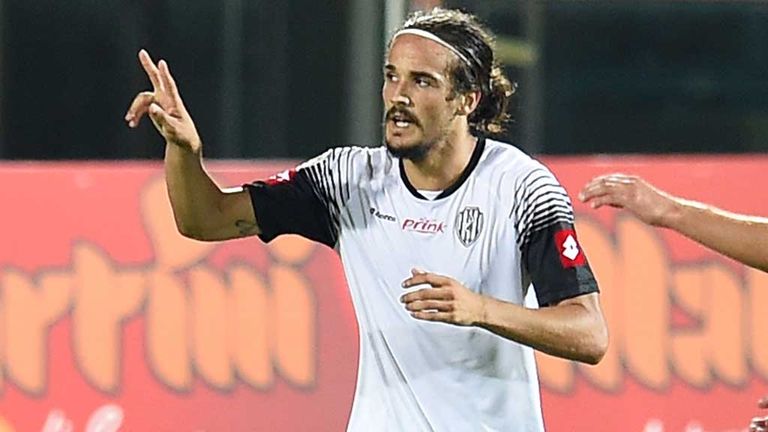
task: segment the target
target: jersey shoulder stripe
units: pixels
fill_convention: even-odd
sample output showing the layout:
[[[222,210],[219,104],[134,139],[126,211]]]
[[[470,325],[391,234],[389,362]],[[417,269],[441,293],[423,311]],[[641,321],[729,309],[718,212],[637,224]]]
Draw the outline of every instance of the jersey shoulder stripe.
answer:
[[[392,169],[393,161],[384,148],[346,147],[331,148],[320,155],[301,164],[297,168],[298,172],[306,171],[312,184],[313,188],[321,200],[337,211],[346,204],[351,195],[352,191],[362,183],[371,180],[387,171]]]
[[[502,189],[500,193],[502,199],[512,200],[508,218],[512,220],[516,232],[517,246],[522,250],[530,240],[531,235],[541,230],[560,223],[574,224],[572,204],[567,192],[548,168],[522,151],[510,145],[489,141],[490,145],[488,157],[497,176],[501,179],[498,183]]]

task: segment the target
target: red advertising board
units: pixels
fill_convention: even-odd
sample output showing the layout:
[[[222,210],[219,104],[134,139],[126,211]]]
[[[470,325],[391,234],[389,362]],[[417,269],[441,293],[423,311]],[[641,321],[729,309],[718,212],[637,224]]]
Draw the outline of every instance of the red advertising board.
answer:
[[[343,431],[349,414],[357,367],[357,329],[341,266],[333,250],[289,235],[264,246],[256,238],[211,244],[185,239],[175,232],[159,163],[105,163],[101,164],[9,163],[0,166],[0,431]],[[613,209],[594,211],[575,201],[578,235],[598,278],[612,341],[604,361],[594,368],[539,355],[545,420],[549,431],[721,432],[742,430],[755,411],[755,400],[768,390],[768,276],[725,259],[672,232],[652,229]],[[768,157],[620,158],[551,158],[545,160],[573,196],[591,176],[612,170],[641,174],[671,192],[712,203],[735,211],[768,215],[768,201],[760,186],[767,179]],[[236,184],[268,176],[291,165],[286,163],[209,163],[220,183]]]

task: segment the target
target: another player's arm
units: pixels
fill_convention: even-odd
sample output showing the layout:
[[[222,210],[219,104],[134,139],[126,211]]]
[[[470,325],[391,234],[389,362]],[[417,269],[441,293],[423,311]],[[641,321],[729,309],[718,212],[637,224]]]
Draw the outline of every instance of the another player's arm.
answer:
[[[736,214],[706,204],[677,197],[658,189],[639,177],[620,174],[611,174],[594,178],[584,187],[579,196],[582,201],[590,203],[593,208],[608,206],[626,209],[645,223],[654,226],[672,229],[712,249],[747,265],[768,272],[768,255],[764,252],[768,242],[768,218]]]
[[[579,199],[597,209],[604,205],[627,210],[643,222],[650,225],[672,229],[701,244],[751,267],[768,272],[768,254],[763,253],[768,242],[768,218],[736,214],[706,204],[677,197],[655,187],[640,177],[617,173],[595,177],[585,185],[579,195]],[[764,430],[768,425],[768,415],[753,418],[749,431]],[[768,408],[768,395],[758,402],[759,408]]]
[[[165,165],[166,182],[176,224],[181,234],[200,240],[220,240],[255,235],[260,233],[249,194],[241,188],[222,190],[204,169],[202,162],[202,144],[191,117],[185,107],[166,62],[162,60],[156,66],[146,51],[140,50],[139,59],[153,86],[153,91],[140,92],[132,103],[125,117],[130,127],[136,127],[144,114],[148,114],[156,128],[166,140]]]

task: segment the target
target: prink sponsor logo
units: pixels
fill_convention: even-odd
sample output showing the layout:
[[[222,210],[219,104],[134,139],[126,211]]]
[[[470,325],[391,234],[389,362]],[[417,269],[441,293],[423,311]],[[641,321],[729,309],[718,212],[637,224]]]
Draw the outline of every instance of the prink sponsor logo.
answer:
[[[446,223],[425,218],[416,219],[406,218],[403,222],[401,227],[403,231],[420,232],[418,233],[433,234],[444,233]]]
[[[396,218],[393,216],[386,214],[382,213],[376,209],[372,207],[369,210],[370,214],[376,217],[376,218],[392,222],[396,222]]]

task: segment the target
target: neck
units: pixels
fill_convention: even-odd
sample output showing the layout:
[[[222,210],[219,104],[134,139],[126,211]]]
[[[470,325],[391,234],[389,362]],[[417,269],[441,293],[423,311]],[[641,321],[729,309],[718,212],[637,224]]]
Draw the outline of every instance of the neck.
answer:
[[[446,189],[457,181],[469,163],[478,140],[466,131],[455,136],[449,135],[435,145],[423,159],[416,161],[407,159],[403,161],[406,175],[411,184],[419,190],[441,191]]]

